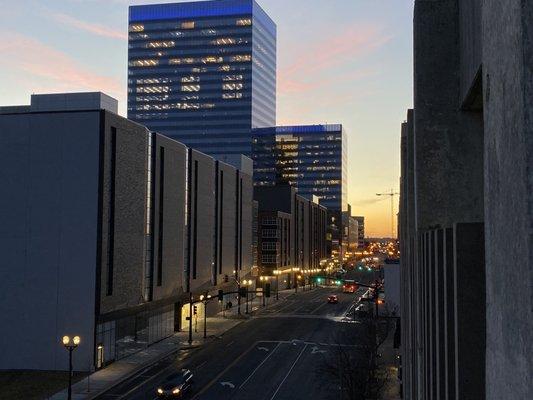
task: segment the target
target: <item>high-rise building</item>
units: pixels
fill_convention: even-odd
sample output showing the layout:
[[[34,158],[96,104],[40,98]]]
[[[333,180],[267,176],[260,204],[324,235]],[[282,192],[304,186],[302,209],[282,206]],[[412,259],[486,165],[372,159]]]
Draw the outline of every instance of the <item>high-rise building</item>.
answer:
[[[358,247],[360,248],[364,248],[365,244],[365,217],[363,216],[355,216],[354,218],[357,220],[358,224]]]
[[[221,160],[233,163],[242,154],[251,156],[251,129],[276,125],[276,26],[272,20],[254,0],[213,0],[181,3],[131,6],[129,11],[128,96],[128,117],[156,131]]]
[[[298,194],[310,199],[315,195],[320,199],[320,204],[327,207],[333,248],[337,248],[343,244],[343,223],[342,212],[348,210],[347,197],[347,141],[345,132],[341,124],[326,124],[328,125],[283,126],[254,129],[252,135],[253,147],[252,158],[254,162],[254,186],[273,186],[279,183],[288,183],[297,188]]]

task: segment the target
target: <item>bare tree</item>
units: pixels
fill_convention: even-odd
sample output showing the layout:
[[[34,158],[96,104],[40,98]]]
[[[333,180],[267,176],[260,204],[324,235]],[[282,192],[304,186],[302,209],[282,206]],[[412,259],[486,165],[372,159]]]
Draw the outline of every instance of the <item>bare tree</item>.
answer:
[[[380,398],[386,383],[390,378],[388,371],[380,368],[378,362],[380,348],[386,339],[391,329],[392,324],[390,318],[377,318],[367,317],[353,323],[344,323],[336,334],[334,350],[330,351],[325,357],[320,372],[328,375],[339,384],[340,399],[355,400],[367,400]]]

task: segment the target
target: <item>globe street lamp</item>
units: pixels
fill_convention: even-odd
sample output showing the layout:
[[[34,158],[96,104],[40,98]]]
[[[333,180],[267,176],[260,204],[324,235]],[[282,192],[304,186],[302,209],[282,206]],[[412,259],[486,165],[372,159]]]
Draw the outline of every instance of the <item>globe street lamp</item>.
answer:
[[[64,347],[68,350],[69,354],[69,373],[68,396],[68,400],[72,400],[72,377],[73,373],[72,358],[72,353],[75,348],[77,348],[81,340],[79,336],[74,336],[72,339],[68,336],[63,336],[62,341]]]

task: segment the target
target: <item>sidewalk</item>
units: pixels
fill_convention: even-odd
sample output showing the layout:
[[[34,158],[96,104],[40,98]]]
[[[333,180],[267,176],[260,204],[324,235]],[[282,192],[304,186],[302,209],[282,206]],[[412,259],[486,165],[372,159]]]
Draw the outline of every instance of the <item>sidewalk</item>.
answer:
[[[398,378],[398,362],[397,358],[399,351],[393,347],[394,339],[394,329],[392,329],[384,343],[382,345],[380,351],[382,355],[379,362],[381,368],[388,378],[383,389],[383,393],[381,395],[381,400],[400,400],[400,386]]]
[[[241,316],[238,315],[238,308],[235,304],[230,310],[220,311],[215,316],[207,318],[207,339],[203,340],[203,327],[193,334],[193,344],[189,346],[187,329],[176,333],[172,336],[152,345],[146,349],[117,361],[102,369],[93,373],[86,378],[73,385],[72,392],[72,398],[76,400],[90,400],[96,397],[161,360],[183,349],[199,347],[206,341],[211,340],[251,317],[245,314],[245,302],[241,302]],[[253,302],[249,302],[249,310],[251,314],[259,313],[270,305],[283,301],[294,293],[293,289],[279,291],[279,301],[275,300],[275,293],[269,298],[267,307],[258,306],[260,298],[255,298]],[[67,398],[67,388],[48,398],[52,400],[63,400]]]

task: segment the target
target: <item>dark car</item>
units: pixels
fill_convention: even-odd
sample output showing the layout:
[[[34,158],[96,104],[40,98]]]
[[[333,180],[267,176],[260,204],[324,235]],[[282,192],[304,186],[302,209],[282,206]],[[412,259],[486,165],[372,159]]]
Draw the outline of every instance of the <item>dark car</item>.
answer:
[[[189,370],[185,369],[180,372],[173,374],[167,378],[163,384],[157,388],[157,398],[182,398],[190,389],[192,385],[193,379],[193,373]]]
[[[337,295],[332,295],[328,296],[328,303],[332,304],[336,304],[338,303],[338,299]]]

